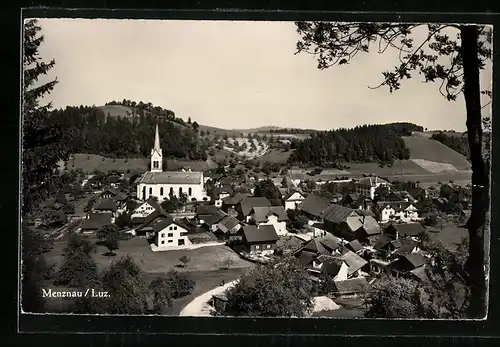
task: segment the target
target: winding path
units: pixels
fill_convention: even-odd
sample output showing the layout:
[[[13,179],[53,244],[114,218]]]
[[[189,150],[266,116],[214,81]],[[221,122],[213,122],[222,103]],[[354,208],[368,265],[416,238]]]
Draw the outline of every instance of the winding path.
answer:
[[[185,306],[180,313],[180,316],[211,316],[210,313],[211,308],[208,303],[212,296],[217,294],[221,294],[231,287],[235,285],[238,280],[237,280],[227,283],[223,286],[219,286],[198,296]]]

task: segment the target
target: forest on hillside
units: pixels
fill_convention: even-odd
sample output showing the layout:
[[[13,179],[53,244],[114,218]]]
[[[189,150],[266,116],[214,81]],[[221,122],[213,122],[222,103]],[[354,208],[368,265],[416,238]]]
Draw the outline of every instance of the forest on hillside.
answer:
[[[470,150],[467,136],[449,136],[443,132],[439,132],[432,135],[431,139],[435,140],[443,144],[470,159]]]
[[[165,157],[170,157],[197,160],[206,160],[208,144],[200,139],[196,131],[188,127],[182,127],[172,121],[173,112],[161,109],[157,111],[154,107],[148,107],[152,112],[151,116],[140,113],[135,117],[110,117],[98,108],[85,106],[69,107],[52,111],[51,116],[52,120],[59,123],[63,126],[64,131],[71,134],[70,146],[73,153],[86,153],[118,158],[129,157],[148,157],[153,146],[155,125],[158,123],[161,145]]]
[[[316,165],[322,165],[343,162],[370,162],[377,161],[383,163],[391,163],[396,159],[409,159],[410,155],[409,151],[401,137],[411,135],[413,131],[423,131],[423,127],[408,123],[390,123],[392,124],[358,126],[351,129],[347,129],[343,128],[335,130],[311,133],[311,137],[295,144],[296,149],[290,158],[290,162],[297,162],[308,163]]]

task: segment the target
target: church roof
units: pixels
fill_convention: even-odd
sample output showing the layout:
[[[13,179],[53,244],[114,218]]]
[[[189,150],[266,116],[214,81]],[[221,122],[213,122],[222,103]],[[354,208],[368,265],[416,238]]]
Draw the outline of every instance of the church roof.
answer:
[[[142,177],[138,183],[153,184],[202,184],[202,172],[191,172],[173,171],[157,172],[153,172],[147,171]]]

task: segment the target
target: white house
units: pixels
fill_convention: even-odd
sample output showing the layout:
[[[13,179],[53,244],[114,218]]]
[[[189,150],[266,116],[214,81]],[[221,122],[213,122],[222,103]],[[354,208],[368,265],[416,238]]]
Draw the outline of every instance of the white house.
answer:
[[[172,219],[158,224],[157,226],[152,226],[155,230],[155,243],[159,250],[166,250],[191,245],[191,243],[187,236],[188,231],[183,227],[179,224],[175,223],[176,222]]]
[[[292,193],[285,197],[285,210],[292,209],[296,209],[299,204],[305,199],[304,195],[301,192],[297,191],[292,192]]]
[[[411,203],[407,201],[401,201],[399,202],[378,202],[379,220],[381,222],[387,222],[391,220],[400,220],[403,222],[407,222],[416,221],[420,219],[418,211],[416,207]]]
[[[258,228],[264,225],[272,225],[279,236],[287,234],[286,225],[288,218],[286,212],[282,206],[267,206],[263,207],[253,207],[249,217],[250,221],[254,221]]]
[[[160,208],[160,206],[156,200],[151,196],[143,203],[135,209],[134,210],[131,216],[131,218],[141,217],[145,217],[149,215],[154,211]]]
[[[366,177],[359,180],[355,183],[356,193],[369,197],[373,200],[375,197],[375,193],[376,189],[382,186],[390,188],[392,184],[378,177]]]
[[[162,171],[162,165],[163,157],[159,138],[158,125],[156,127],[154,146],[151,152],[151,171],[144,173],[138,181],[137,188],[137,199],[145,201],[151,196],[156,196],[160,202],[171,195],[179,197],[182,194],[187,194],[188,201],[206,201],[210,200],[204,188],[204,181],[203,172],[179,171]]]

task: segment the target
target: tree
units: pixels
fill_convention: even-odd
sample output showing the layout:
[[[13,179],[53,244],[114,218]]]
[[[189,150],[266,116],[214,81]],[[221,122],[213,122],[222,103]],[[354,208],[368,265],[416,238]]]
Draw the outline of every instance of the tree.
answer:
[[[271,262],[264,265],[259,265],[241,278],[235,285],[226,292],[228,302],[223,312],[217,312],[218,315],[239,316],[284,317],[302,317],[309,313],[312,307],[311,283],[303,267],[293,257],[281,262]]]
[[[51,92],[57,83],[57,79],[43,84],[37,84],[42,75],[46,75],[55,65],[55,60],[51,60],[49,63],[43,62],[39,55],[39,48],[44,40],[44,36],[40,35],[41,29],[36,19],[29,19],[24,26],[23,49],[23,98],[22,102],[23,130],[23,152],[22,159],[23,163],[22,174],[23,183],[22,188],[22,209],[24,213],[28,212],[48,195],[53,188],[57,177],[54,173],[57,168],[58,160],[68,160],[70,147],[66,143],[68,136],[61,127],[61,123],[52,119],[49,113],[52,104],[40,105],[39,101],[42,97]]]
[[[104,254],[110,257],[117,255],[112,251],[119,249],[119,241],[120,237],[118,229],[115,225],[107,225],[97,231],[97,236],[100,240],[99,242],[109,250]]]
[[[130,226],[130,214],[126,212],[122,212],[116,219],[115,222],[116,226],[120,228],[120,229],[124,229]]]
[[[199,126],[197,122],[195,122],[197,121],[193,122],[192,127],[195,132],[198,132],[199,128]]]
[[[186,267],[187,265],[191,260],[191,258],[185,255],[184,255],[180,257],[179,260],[183,265],[183,267]]]
[[[153,312],[157,313],[161,313],[163,308],[168,307],[172,305],[172,298],[170,292],[170,288],[168,282],[164,279],[159,277],[152,280],[148,287],[148,294],[152,300]]]
[[[111,314],[142,314],[146,313],[148,309],[147,300],[147,286],[144,273],[131,258],[127,256],[114,263],[103,273],[102,280],[102,289],[108,293],[108,297],[101,300],[106,301],[106,313]]]
[[[401,63],[392,70],[383,72],[383,82],[377,87],[386,86],[391,93],[399,89],[403,80],[411,78],[413,72],[417,72],[424,77],[424,82],[441,81],[439,90],[446,99],[451,101],[456,100],[458,94],[463,93],[466,109],[466,121],[472,171],[472,212],[467,224],[469,234],[469,255],[466,267],[467,271],[468,284],[472,292],[468,312],[469,318],[483,318],[486,312],[486,281],[484,267],[484,237],[489,185],[489,174],[483,155],[483,136],[481,110],[481,93],[491,97],[491,90],[480,90],[480,70],[484,68],[487,60],[491,59],[492,28],[486,26],[450,24],[427,24],[428,36],[416,46],[411,35],[413,30],[422,25],[418,24],[332,23],[322,22],[296,22],[297,30],[301,38],[297,44],[297,51],[313,54],[318,58],[318,69],[325,69],[334,65],[348,64],[358,52],[368,52],[378,41],[379,53],[384,53],[389,46],[399,50]],[[456,39],[451,38],[448,32],[455,31]]]
[[[281,193],[277,187],[276,187],[271,179],[266,179],[256,184],[254,192],[255,197],[265,197],[270,200],[279,199],[282,197]]]
[[[195,286],[195,282],[184,273],[181,273],[174,270],[170,270],[166,275],[165,280],[168,285],[170,292],[171,297],[174,299],[180,298],[187,295],[191,294]]]

